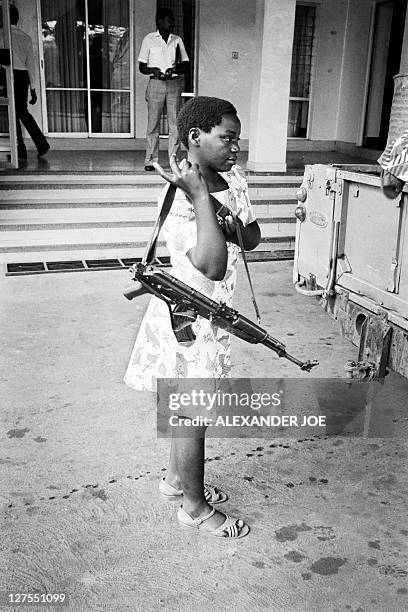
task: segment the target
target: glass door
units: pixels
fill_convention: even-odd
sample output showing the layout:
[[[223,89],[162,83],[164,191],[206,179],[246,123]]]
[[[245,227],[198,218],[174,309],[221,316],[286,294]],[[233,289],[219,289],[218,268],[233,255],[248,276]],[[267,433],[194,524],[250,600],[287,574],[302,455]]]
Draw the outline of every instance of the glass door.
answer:
[[[44,111],[44,121],[49,133],[55,135],[131,137],[134,132],[132,111],[133,105],[133,59],[131,29],[131,0],[40,0],[42,23],[42,66],[43,88],[45,92]]]

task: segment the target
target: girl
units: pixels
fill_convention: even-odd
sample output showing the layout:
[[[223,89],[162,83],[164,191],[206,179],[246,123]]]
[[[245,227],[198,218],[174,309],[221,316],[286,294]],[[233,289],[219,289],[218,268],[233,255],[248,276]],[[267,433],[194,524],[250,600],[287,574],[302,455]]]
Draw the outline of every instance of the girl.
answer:
[[[245,249],[250,251],[260,243],[260,231],[249,202],[247,183],[236,165],[241,127],[235,107],[227,101],[208,97],[198,97],[190,100],[178,115],[179,137],[188,150],[188,158],[178,165],[174,155],[170,163],[172,175],[168,174],[156,163],[155,168],[165,180],[178,188],[172,206],[162,229],[171,258],[171,274],[217,302],[221,301],[230,306],[235,285],[238,253],[236,223],[240,223]],[[225,331],[215,327],[206,319],[198,317],[193,326],[196,340],[188,345],[180,345],[174,336],[166,303],[158,298],[152,297],[139,331],[125,377],[125,383],[135,389],[156,391],[156,378],[218,378],[228,376],[230,371],[230,335]],[[190,429],[188,437],[173,437],[167,477],[159,484],[160,493],[168,499],[182,499],[183,503],[178,512],[178,522],[182,528],[199,531],[217,537],[238,538],[247,535],[249,528],[242,520],[232,518],[214,509],[212,505],[227,500],[227,494],[204,485],[204,439],[205,427],[196,427],[192,438]],[[210,194],[231,212],[220,225]],[[163,200],[166,187],[159,200],[159,205]]]

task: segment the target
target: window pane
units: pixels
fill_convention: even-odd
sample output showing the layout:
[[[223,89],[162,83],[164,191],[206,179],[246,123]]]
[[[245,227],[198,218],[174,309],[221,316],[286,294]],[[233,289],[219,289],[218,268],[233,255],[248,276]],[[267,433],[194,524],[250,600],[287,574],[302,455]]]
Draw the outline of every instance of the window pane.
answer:
[[[299,5],[296,7],[294,37],[293,45],[290,93],[290,97],[308,97],[310,93],[311,69],[312,65],[315,22],[315,7]]]
[[[86,87],[86,54],[85,31],[85,7],[84,0],[41,0],[43,48],[44,52],[44,67],[46,87],[64,87],[79,88]]]
[[[82,91],[63,91],[47,91],[47,106],[48,126],[50,132],[87,132],[86,92]]]
[[[305,101],[290,101],[289,106],[289,111],[288,128],[287,137],[296,137],[307,138],[307,128],[308,114],[309,102]]]
[[[130,133],[130,94],[126,92],[91,92],[91,101],[92,133]]]
[[[91,89],[130,89],[129,50],[129,0],[89,0],[88,7],[90,70]]]

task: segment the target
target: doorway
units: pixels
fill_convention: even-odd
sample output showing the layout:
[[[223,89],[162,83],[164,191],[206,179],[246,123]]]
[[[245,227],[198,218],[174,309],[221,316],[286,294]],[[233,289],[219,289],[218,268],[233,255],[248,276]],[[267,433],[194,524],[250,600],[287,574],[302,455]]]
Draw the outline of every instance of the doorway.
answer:
[[[374,4],[373,33],[372,37],[371,60],[365,121],[364,128],[363,146],[380,150],[385,148],[387,140],[394,88],[393,77],[398,74],[400,65],[407,5],[407,0],[382,0]]]
[[[132,0],[38,0],[41,13],[41,33],[40,38],[42,50],[41,66],[44,118],[47,133],[54,136],[98,137],[132,137],[134,133],[133,116],[133,62],[132,9]]]

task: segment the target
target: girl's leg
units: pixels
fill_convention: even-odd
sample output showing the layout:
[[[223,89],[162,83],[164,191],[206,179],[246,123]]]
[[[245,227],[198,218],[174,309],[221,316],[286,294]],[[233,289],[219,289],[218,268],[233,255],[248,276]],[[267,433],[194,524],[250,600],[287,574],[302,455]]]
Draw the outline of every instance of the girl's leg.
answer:
[[[204,463],[205,427],[189,427],[185,437],[175,437],[172,441],[172,448],[173,460],[177,467],[177,471],[180,481],[180,487],[183,491],[183,510],[193,518],[199,518],[207,515],[212,511],[212,506],[205,500],[204,493]],[[217,510],[214,515],[207,521],[207,526],[215,529],[224,523],[225,515]]]
[[[205,499],[204,494],[204,427],[201,437],[182,437],[173,439],[175,455],[180,483],[180,487],[183,491],[183,508],[188,513],[197,511],[207,509],[208,505]]]
[[[177,465],[176,452],[176,446],[175,441],[176,439],[172,436],[171,445],[169,463],[167,471],[165,478],[166,483],[172,486],[177,489],[181,489],[180,483],[180,479]]]

